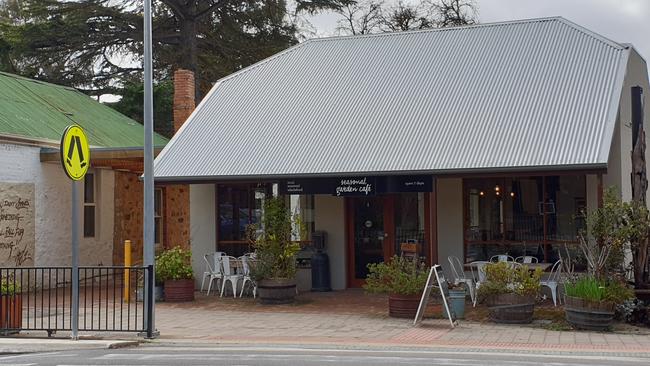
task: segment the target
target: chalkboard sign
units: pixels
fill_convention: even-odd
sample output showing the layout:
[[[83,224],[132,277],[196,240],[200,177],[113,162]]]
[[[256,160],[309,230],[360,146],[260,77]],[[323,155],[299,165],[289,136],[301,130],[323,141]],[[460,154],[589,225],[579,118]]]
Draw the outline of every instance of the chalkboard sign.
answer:
[[[457,322],[455,314],[449,307],[445,292],[447,291],[447,286],[442,268],[440,265],[435,265],[431,267],[421,300],[414,321],[414,325],[417,325],[421,322],[433,288],[438,288],[440,291],[444,306],[452,328],[454,328]],[[435,282],[433,281],[435,276]]]

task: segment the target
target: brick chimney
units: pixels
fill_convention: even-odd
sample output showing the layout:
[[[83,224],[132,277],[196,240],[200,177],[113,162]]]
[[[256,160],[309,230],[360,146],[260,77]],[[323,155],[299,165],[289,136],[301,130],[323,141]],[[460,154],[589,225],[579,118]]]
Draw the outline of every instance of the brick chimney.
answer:
[[[174,95],[173,104],[174,132],[177,132],[191,114],[195,108],[195,80],[193,71],[183,69],[179,69],[174,72]]]

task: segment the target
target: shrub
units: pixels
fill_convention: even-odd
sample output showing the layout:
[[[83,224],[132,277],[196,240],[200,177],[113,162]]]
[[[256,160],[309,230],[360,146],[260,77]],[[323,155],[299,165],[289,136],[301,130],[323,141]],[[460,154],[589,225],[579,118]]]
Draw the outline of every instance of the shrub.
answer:
[[[648,320],[648,307],[644,303],[644,302],[638,299],[634,298],[626,300],[620,304],[616,306],[616,315],[617,319],[622,320],[628,323],[635,324],[645,324]]]
[[[159,281],[190,279],[193,279],[193,271],[191,265],[191,252],[180,247],[179,245],[173,248],[165,251],[156,257],[156,276]]]
[[[614,303],[615,304],[620,304],[633,297],[633,293],[629,288],[619,281],[613,280],[608,281],[600,280],[592,276],[584,276],[573,282],[569,282],[565,283],[565,292],[567,296],[575,297],[594,302],[601,302],[605,301]]]
[[[285,207],[285,203],[283,199],[279,197],[272,197],[265,200],[264,204],[263,231],[259,238],[255,237],[256,227],[247,228],[249,240],[255,248],[257,259],[251,270],[251,275],[255,280],[272,279],[291,279],[295,277],[296,269],[296,255],[300,248],[299,244],[290,240],[293,232],[292,223],[292,216],[289,210]],[[294,218],[298,225],[300,228],[300,222]]]
[[[423,292],[428,276],[428,268],[425,263],[421,262],[416,259],[409,259],[397,256],[394,256],[387,262],[368,264],[369,273],[366,279],[365,290],[371,293],[381,293],[405,295],[417,295]]]
[[[515,294],[523,296],[535,296],[539,293],[542,270],[539,268],[531,272],[526,265],[514,267],[511,263],[503,262],[495,263],[487,264],[485,268],[486,276],[486,280],[480,286],[478,290],[479,296],[483,299],[493,295],[508,294]]]
[[[11,280],[3,279],[0,283],[0,294],[3,295],[10,295],[17,294],[21,292],[21,288],[19,283],[15,283],[15,282]]]

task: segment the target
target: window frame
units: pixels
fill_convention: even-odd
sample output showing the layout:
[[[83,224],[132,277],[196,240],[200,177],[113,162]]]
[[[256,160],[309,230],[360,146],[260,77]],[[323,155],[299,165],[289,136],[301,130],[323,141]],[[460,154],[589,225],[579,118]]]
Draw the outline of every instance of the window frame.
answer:
[[[97,174],[94,172],[88,172],[85,176],[83,180],[83,191],[82,200],[83,210],[82,229],[84,238],[96,238],[97,234],[97,192],[98,194],[97,185]],[[92,207],[93,213],[92,234],[87,233],[86,209]],[[92,202],[87,202],[86,194],[87,190],[88,176],[92,177]]]
[[[548,199],[548,192],[547,178],[550,177],[574,176],[579,175],[584,177],[582,186],[586,206],[587,192],[587,176],[585,172],[584,174],[561,174],[529,175],[495,176],[483,177],[475,176],[462,178],[463,218],[463,262],[467,261],[468,250],[470,245],[510,244],[519,244],[525,242],[520,240],[509,240],[505,239],[497,240],[468,240],[467,233],[470,227],[470,197],[468,183],[469,180],[478,179],[488,179],[495,182],[502,187],[506,187],[508,180],[528,178],[542,178],[542,202],[546,203]],[[550,213],[544,210],[542,216],[543,232],[541,240],[545,263],[550,258],[549,252],[554,244],[566,245],[578,245],[578,240],[550,240],[548,230],[548,221]],[[503,233],[507,232],[507,220],[504,219],[501,225],[503,225]]]
[[[165,247],[165,230],[164,216],[165,202],[165,193],[164,188],[156,187],[154,190],[154,231],[155,229],[154,238],[154,245],[159,246]],[[159,194],[160,196],[160,202],[158,206],[160,212],[157,212],[155,202]],[[156,241],[156,233],[160,231],[158,234],[159,242]],[[158,222],[161,225],[157,225]]]

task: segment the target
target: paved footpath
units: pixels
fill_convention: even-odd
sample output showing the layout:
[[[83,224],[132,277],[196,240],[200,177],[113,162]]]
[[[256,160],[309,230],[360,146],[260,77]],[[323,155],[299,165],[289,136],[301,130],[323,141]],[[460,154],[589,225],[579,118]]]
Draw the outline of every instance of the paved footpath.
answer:
[[[156,306],[156,326],[162,336],[152,342],[158,344],[197,345],[210,346],[232,344],[351,348],[355,347],[392,348],[400,347],[419,348],[441,348],[451,350],[483,350],[490,351],[507,350],[514,352],[577,353],[636,355],[650,358],[650,330],[628,334],[573,331],[553,331],[529,326],[503,325],[463,321],[455,329],[451,329],[448,321],[440,319],[425,319],[420,327],[412,327],[412,320],[389,318],[386,314],[387,305],[385,297],[361,295],[353,292],[341,292],[302,296],[297,305],[263,306],[251,299],[239,299],[198,296],[196,302],[180,304],[161,303]],[[92,335],[107,341],[113,340],[142,341],[134,334],[98,334]],[[40,332],[23,332],[20,337],[44,337]],[[60,331],[55,338],[65,339],[66,334]],[[42,350],[47,350],[47,340],[43,340]],[[15,344],[7,344],[10,349]]]
[[[176,304],[160,304],[157,308],[157,326],[162,336],[155,342],[194,343],[214,344],[221,343],[316,345],[350,345],[438,347],[484,349],[539,350],[601,352],[650,354],[650,333],[640,334],[628,334],[570,331],[554,331],[526,326],[502,325],[462,321],[453,331],[446,319],[425,319],[420,327],[412,327],[412,320],[388,318],[385,314],[385,305],[380,301],[366,303],[361,311],[352,298],[346,305],[329,306],[320,299],[318,306],[307,305],[268,307],[224,301],[196,303],[192,306]]]

